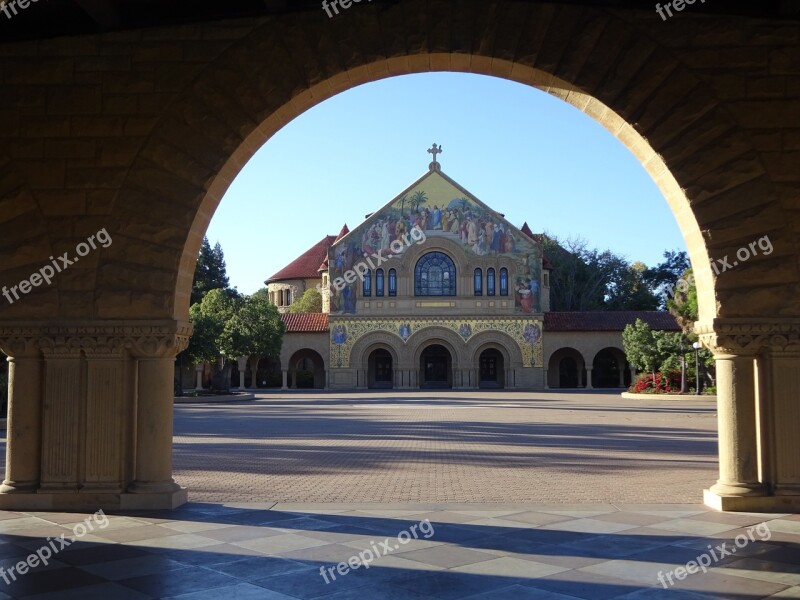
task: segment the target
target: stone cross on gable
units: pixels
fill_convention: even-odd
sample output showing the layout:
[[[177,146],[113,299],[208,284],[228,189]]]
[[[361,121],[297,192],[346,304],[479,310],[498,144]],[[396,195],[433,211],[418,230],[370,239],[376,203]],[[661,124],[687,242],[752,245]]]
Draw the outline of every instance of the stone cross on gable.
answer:
[[[437,160],[437,154],[443,153],[442,147],[434,143],[432,147],[426,151],[433,156],[433,162],[428,166],[432,170],[440,170],[440,165]]]

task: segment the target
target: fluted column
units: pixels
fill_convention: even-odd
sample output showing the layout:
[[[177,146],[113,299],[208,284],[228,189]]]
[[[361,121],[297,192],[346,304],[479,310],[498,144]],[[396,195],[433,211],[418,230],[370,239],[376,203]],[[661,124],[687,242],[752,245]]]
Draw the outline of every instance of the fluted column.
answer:
[[[37,489],[40,481],[41,455],[42,362],[39,352],[32,340],[18,339],[4,346],[5,351],[11,354],[7,360],[9,364],[7,438],[5,479],[0,487],[0,493],[30,493]]]
[[[195,390],[199,392],[203,390],[203,382],[204,362],[199,364],[195,365],[196,379],[196,385]]]

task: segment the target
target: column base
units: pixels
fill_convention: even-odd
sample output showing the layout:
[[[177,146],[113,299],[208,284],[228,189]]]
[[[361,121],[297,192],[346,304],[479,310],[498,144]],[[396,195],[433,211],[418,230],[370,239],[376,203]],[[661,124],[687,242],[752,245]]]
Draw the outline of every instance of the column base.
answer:
[[[81,492],[68,494],[62,493],[0,493],[0,510],[29,511],[63,511],[94,512],[100,509],[107,511],[130,510],[172,510],[188,502],[188,489],[180,487],[174,491],[157,493],[127,493],[111,494],[88,492]]]
[[[709,507],[722,512],[782,513],[800,513],[800,495],[790,496],[753,495],[747,496],[730,496],[722,495],[708,488],[704,493],[704,504]]]

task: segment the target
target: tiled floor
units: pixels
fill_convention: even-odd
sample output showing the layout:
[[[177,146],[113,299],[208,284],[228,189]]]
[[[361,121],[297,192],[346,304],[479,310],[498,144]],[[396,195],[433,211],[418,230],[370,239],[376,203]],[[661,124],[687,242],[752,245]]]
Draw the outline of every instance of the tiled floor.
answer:
[[[176,511],[105,516],[50,513],[0,513],[0,598],[100,600],[160,598],[247,600],[281,600],[327,598],[334,600],[455,599],[563,600],[748,598],[800,598],[800,516],[715,513],[699,505],[514,505],[237,504],[192,503]],[[10,568],[46,546],[59,549],[49,561],[22,575]],[[341,575],[339,563],[361,555],[371,563]],[[676,570],[693,560],[711,564],[707,573],[688,574]],[[76,540],[62,550],[55,540],[62,535]],[[659,573],[668,587],[670,577],[675,585],[668,592],[659,581]]]

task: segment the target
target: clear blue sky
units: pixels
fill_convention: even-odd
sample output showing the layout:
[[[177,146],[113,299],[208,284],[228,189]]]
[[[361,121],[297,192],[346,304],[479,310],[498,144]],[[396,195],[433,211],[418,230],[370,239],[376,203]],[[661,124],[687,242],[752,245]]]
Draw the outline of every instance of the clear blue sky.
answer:
[[[685,243],[665,199],[634,156],[599,124],[567,103],[527,86],[486,76],[449,73],[434,73],[391,78],[349,90],[311,109],[283,128],[257,153],[233,183],[215,214],[207,234],[212,244],[222,243],[231,284],[246,294],[258,290],[269,277],[328,234],[337,234],[345,222],[351,229],[425,173],[431,157],[426,151],[435,142],[444,146],[439,158],[444,172],[519,227],[526,220],[534,232],[546,231],[561,238],[582,237],[593,247],[610,250],[651,266],[661,261],[664,250],[685,250]]]

